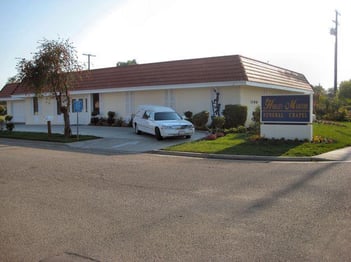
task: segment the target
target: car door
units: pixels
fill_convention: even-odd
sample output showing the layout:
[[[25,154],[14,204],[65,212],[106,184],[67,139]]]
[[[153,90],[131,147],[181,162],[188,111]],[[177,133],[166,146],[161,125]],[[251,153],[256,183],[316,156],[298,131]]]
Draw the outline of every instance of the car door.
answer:
[[[141,131],[146,133],[150,133],[150,126],[149,122],[150,116],[151,115],[150,111],[147,110],[146,109],[140,118],[139,121],[139,130],[141,130]]]

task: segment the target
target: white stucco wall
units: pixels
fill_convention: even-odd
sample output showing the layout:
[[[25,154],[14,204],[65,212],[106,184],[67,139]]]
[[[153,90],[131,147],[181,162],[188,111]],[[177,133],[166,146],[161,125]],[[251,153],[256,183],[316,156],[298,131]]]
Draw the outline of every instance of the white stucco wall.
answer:
[[[152,104],[156,105],[167,106],[165,99],[165,92],[167,92],[167,90],[153,90],[149,91],[136,91],[131,93],[133,93],[134,107],[135,113],[139,105],[148,104]]]
[[[219,101],[221,104],[221,111],[223,110],[225,105],[228,104],[240,104],[240,87],[236,86],[233,86],[229,87],[217,88],[217,91],[220,92],[220,101]]]
[[[49,119],[53,125],[59,125],[64,123],[63,118],[63,114],[57,114],[57,106],[55,98],[51,98],[45,97],[38,99],[38,113],[34,115],[33,101],[33,97],[28,97],[24,100],[25,106],[25,123],[33,125],[38,124],[46,124]],[[78,120],[80,124],[90,124],[90,111],[91,111],[89,95],[76,95],[71,97],[71,99],[78,99],[83,99],[83,111],[79,113]],[[77,113],[72,113],[72,100],[71,100],[70,117],[70,124],[77,124]]]
[[[107,111],[113,111],[117,113],[117,117],[121,117],[126,120],[129,120],[132,114],[136,112],[137,106],[143,104],[152,104],[172,107],[179,113],[183,115],[185,111],[190,111],[195,114],[207,109],[212,116],[212,105],[211,101],[216,98],[215,89],[220,93],[219,100],[221,107],[221,113],[227,104],[239,104],[248,106],[247,125],[251,123],[252,113],[256,107],[260,106],[261,95],[287,94],[292,93],[284,90],[255,87],[249,86],[236,86],[218,87],[214,86],[197,88],[195,84],[192,88],[169,89],[142,91],[126,91],[111,93],[102,93],[99,95],[100,115],[107,118]],[[26,124],[46,124],[48,119],[54,124],[63,124],[63,115],[58,115],[57,112],[56,100],[52,98],[40,98],[38,102],[39,108],[38,114],[34,114],[33,109],[33,97],[25,97],[23,101],[25,111],[24,118]],[[83,112],[79,113],[79,124],[89,124],[92,110],[92,94],[98,91],[93,89],[91,94],[79,94],[72,95],[71,99],[83,99]],[[7,106],[9,114],[13,114],[13,102],[7,100]],[[72,124],[76,124],[76,113],[70,113],[70,120]]]
[[[199,88],[195,89],[179,89],[173,90],[174,98],[174,109],[181,115],[183,115],[185,111],[190,111],[194,114],[198,113],[204,110],[211,112],[211,88]]]
[[[111,93],[101,94],[100,97],[100,115],[104,117],[108,117],[107,113],[109,112],[107,111],[112,111],[116,113],[116,117],[121,117],[126,118],[127,113],[126,110],[126,96],[125,92],[121,92],[119,93]]]

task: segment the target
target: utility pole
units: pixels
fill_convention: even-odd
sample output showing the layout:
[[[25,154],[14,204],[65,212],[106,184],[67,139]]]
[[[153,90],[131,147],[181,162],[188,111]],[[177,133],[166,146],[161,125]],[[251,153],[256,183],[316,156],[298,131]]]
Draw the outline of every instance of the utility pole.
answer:
[[[335,12],[335,20],[333,20],[333,23],[335,23],[335,28],[331,28],[330,33],[330,34],[335,36],[335,45],[334,62],[334,95],[336,95],[337,89],[337,69],[338,51],[338,25],[339,25],[338,21],[338,17],[340,14],[336,9]]]
[[[90,54],[84,54],[82,55],[88,56],[88,70],[90,70],[90,57],[96,57],[96,55]]]

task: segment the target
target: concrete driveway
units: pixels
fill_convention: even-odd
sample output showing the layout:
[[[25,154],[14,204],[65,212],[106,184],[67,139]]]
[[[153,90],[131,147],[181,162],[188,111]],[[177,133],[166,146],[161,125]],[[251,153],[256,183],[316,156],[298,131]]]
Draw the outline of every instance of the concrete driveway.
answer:
[[[178,144],[203,138],[206,134],[206,132],[196,131],[194,135],[190,139],[180,138],[167,138],[161,141],[159,141],[153,136],[146,134],[139,135],[135,134],[133,128],[123,127],[88,126],[84,125],[85,126],[78,126],[78,131],[79,135],[92,135],[100,137],[102,138],[100,139],[85,141],[80,141],[67,144],[66,146],[77,149],[82,149],[92,151],[102,151],[114,153],[139,153],[162,149],[172,145]],[[32,125],[16,124],[15,131],[47,132],[47,125]],[[52,126],[52,133],[63,133],[64,127],[61,125]],[[77,126],[71,125],[72,133],[77,135]]]

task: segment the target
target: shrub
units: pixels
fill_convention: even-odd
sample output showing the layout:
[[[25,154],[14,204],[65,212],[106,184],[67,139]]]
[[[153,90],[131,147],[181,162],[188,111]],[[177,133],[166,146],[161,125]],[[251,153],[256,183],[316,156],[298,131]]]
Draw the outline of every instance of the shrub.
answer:
[[[13,118],[13,116],[11,115],[6,115],[4,119],[5,119],[6,123],[6,128],[8,131],[12,131],[13,130],[15,126],[13,122],[11,122]],[[1,128],[2,130],[2,127]]]
[[[3,123],[5,122],[3,118],[0,116],[0,131],[4,130],[3,129]]]
[[[246,133],[247,130],[245,126],[239,126],[238,129],[238,133]]]
[[[217,139],[217,135],[215,134],[210,134],[206,136],[205,139],[206,140],[216,140]]]
[[[5,117],[5,121],[8,122],[10,122],[13,118],[13,116],[11,115],[6,115]]]
[[[6,110],[4,106],[0,105],[0,115],[5,115],[6,114]]]
[[[110,126],[111,125],[114,123],[115,119],[114,119],[116,115],[116,113],[112,111],[108,111],[108,117],[107,122]]]
[[[93,117],[91,117],[91,119],[90,123],[93,125],[97,125],[99,121],[99,118],[95,116]]]
[[[6,128],[8,131],[12,131],[13,130],[15,126],[13,122],[10,122],[6,123]]]
[[[252,118],[250,119],[254,122],[250,125],[250,131],[255,134],[260,134],[260,107],[258,107],[260,106],[256,107],[254,112],[252,112]]]
[[[247,106],[235,105],[225,105],[225,109],[223,110],[223,114],[225,118],[225,125],[224,123],[225,128],[229,128],[241,126],[245,125],[245,124],[247,117]]]
[[[185,117],[187,118],[185,119],[189,121],[192,122],[193,112],[189,111],[188,111],[184,112],[184,114]]]
[[[122,127],[124,124],[124,119],[122,117],[118,117],[115,122],[115,126],[120,127]]]
[[[216,116],[212,118],[212,122],[211,126],[217,129],[223,129],[225,121],[225,117],[221,116]]]
[[[329,113],[323,116],[324,121],[325,120],[334,121],[347,121],[347,111],[343,110],[338,110],[340,111],[334,111],[336,112]]]
[[[192,119],[193,119],[193,123],[195,127],[195,128],[205,130],[203,129],[207,129],[206,126],[207,123],[209,118],[209,112],[207,111],[202,111],[202,112],[195,114]]]

